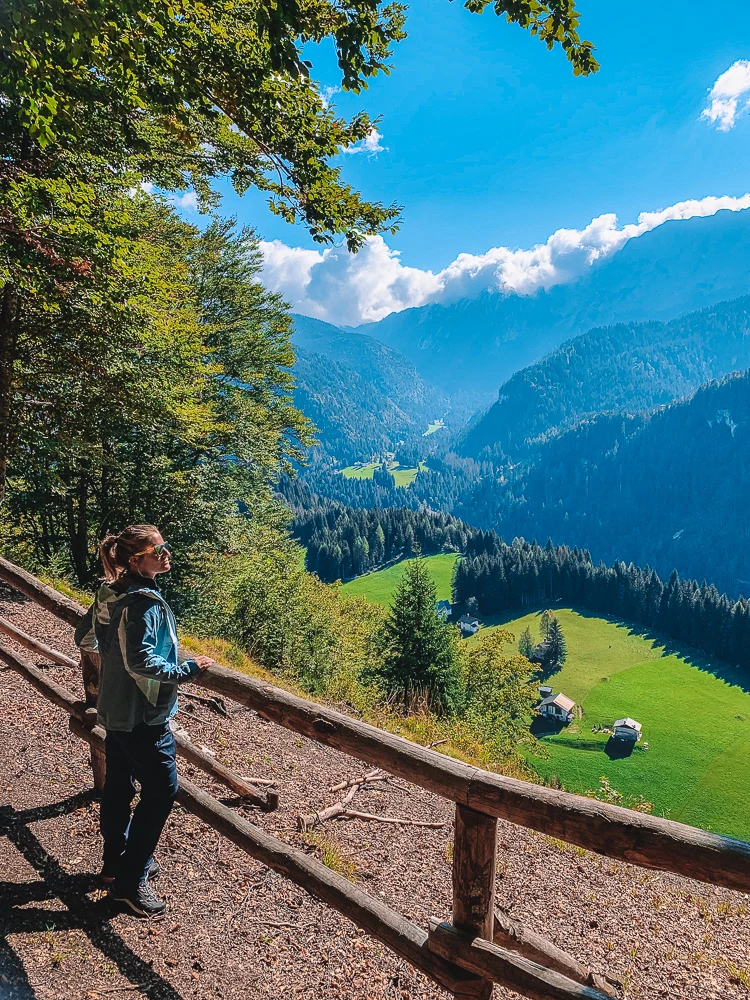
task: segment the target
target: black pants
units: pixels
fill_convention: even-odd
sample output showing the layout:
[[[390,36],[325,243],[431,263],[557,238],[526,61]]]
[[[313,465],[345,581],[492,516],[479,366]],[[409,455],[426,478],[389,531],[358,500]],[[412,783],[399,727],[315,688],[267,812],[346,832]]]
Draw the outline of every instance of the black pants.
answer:
[[[130,732],[106,731],[106,775],[100,810],[100,827],[104,842],[104,866],[110,870],[117,870],[118,881],[129,886],[138,884],[145,876],[161,833],[172,808],[178,790],[174,737],[167,723],[151,726],[141,723]],[[136,793],[135,779],[141,787],[139,802],[131,817],[131,805]]]

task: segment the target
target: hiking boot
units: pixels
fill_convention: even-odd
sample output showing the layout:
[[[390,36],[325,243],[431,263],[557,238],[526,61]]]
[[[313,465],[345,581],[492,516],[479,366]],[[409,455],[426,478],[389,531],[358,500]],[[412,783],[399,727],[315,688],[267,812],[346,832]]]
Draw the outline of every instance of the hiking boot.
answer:
[[[100,880],[106,887],[115,882],[119,869],[121,857],[116,858],[118,859],[104,861],[100,874]],[[154,880],[158,877],[161,870],[161,866],[158,861],[152,860],[145,877],[150,880]]]
[[[113,883],[109,891],[110,898],[126,905],[140,917],[149,917],[164,914],[167,905],[154,892],[146,878],[140,883],[134,888],[119,886],[117,882]]]

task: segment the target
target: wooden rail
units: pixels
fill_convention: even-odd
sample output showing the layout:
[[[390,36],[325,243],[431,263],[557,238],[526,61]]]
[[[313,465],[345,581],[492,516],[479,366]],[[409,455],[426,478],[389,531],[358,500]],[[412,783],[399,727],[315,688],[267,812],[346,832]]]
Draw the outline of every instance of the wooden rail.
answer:
[[[261,790],[236,774],[209,754],[197,747],[182,733],[174,732],[177,754],[225,785],[244,800],[259,807],[266,812],[278,808],[278,794],[274,789]],[[24,659],[17,656],[9,646],[0,639],[0,660],[18,671],[49,699],[54,701],[53,692],[57,689],[55,696],[65,701],[66,692],[52,682],[37,668]],[[0,616],[0,632],[4,632],[26,648],[43,656],[60,665],[77,668],[78,664],[74,660],[40,642]],[[104,778],[103,756],[95,752],[92,757],[96,789],[101,790]],[[82,719],[91,714],[95,719],[96,711],[89,696],[85,701],[75,703],[85,713],[71,712]],[[87,665],[89,676],[96,668],[92,661],[98,655],[89,653]],[[90,682],[88,694],[93,694],[94,705],[96,699]],[[59,700],[54,702],[62,707],[68,707]]]
[[[418,745],[410,741],[227,668],[218,665],[203,673],[196,683],[257,710],[262,715],[294,731],[378,767],[462,805],[489,816],[502,818],[604,855],[645,867],[662,870],[750,893],[750,843],[700,830],[683,824],[486,771]]]
[[[298,733],[378,767],[476,811],[521,825],[604,855],[644,867],[666,871],[744,892],[750,892],[750,844],[655,816],[643,814],[595,800],[492,773],[454,759],[336,711],[230,669],[217,665],[194,680],[196,684],[256,710],[263,716]],[[0,557],[0,577],[66,621],[78,624],[85,609],[38,581],[32,575]]]
[[[180,802],[253,856],[282,872],[350,918],[456,995],[487,1000],[494,981],[536,1000],[575,998],[602,1000],[615,994],[612,987],[544,939],[507,919],[495,919],[495,859],[497,818],[502,818],[617,859],[750,893],[750,844],[652,816],[484,771],[217,664],[195,680],[199,685],[256,710],[264,717],[456,802],[453,925],[432,921],[428,934],[300,852],[253,826],[182,778]],[[101,732],[93,728],[92,710],[0,642],[0,659],[22,661],[20,671],[41,693],[71,714],[71,729],[90,743],[93,754],[101,754]],[[4,559],[0,559],[0,577],[70,624],[78,624],[85,610]],[[27,635],[36,650],[43,645]]]

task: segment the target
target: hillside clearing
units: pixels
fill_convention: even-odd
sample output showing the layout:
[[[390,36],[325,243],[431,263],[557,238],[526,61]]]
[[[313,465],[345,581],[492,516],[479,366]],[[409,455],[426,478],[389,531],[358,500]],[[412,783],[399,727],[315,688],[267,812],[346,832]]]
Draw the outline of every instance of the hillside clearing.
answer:
[[[372,479],[374,471],[381,463],[369,463],[359,467],[352,465],[341,470],[341,474],[344,478],[359,479]]]
[[[418,472],[428,470],[424,462],[420,462],[418,467],[403,468],[396,462],[388,464],[388,469],[394,477],[396,487],[408,487],[414,480]],[[374,471],[382,465],[379,461],[360,466],[352,465],[341,470],[341,474],[344,478],[353,479],[373,479]]]
[[[528,758],[544,779],[558,777],[567,790],[584,793],[597,790],[603,775],[628,802],[642,797],[653,804],[653,813],[718,832],[750,839],[750,813],[746,807],[750,786],[746,765],[750,752],[750,694],[705,669],[708,664],[684,650],[668,654],[655,638],[647,638],[622,624],[569,608],[555,609],[567,640],[568,658],[560,671],[547,678],[555,692],[562,691],[583,707],[583,718],[558,732],[540,737],[550,756]],[[594,725],[611,726],[615,719],[628,715],[642,723],[647,750],[639,744],[629,756],[618,757],[619,748],[609,741],[609,735],[590,732]],[[537,640],[539,611],[519,618],[509,618],[503,625],[518,637],[527,625]]]
[[[583,717],[558,733],[544,733],[540,738],[549,755],[528,758],[544,780],[558,778],[567,790],[582,793],[596,792],[604,776],[627,803],[643,799],[652,803],[655,814],[741,838],[750,838],[750,812],[746,806],[750,790],[747,762],[750,757],[750,695],[734,682],[731,669],[713,664],[687,648],[665,650],[664,641],[619,622],[571,608],[555,608],[568,644],[568,657],[562,669],[547,679],[556,692],[563,691],[582,708]],[[366,575],[344,585],[343,591],[388,606],[407,562],[403,561],[387,569]],[[617,718],[629,715],[642,723],[647,750],[639,744],[628,757],[617,757],[607,734],[591,733],[593,725],[610,726]],[[526,626],[538,642],[540,609],[519,617],[516,610],[484,621],[486,626],[466,643],[472,645],[499,627],[509,629],[517,640]],[[456,553],[426,557],[438,589],[438,599],[448,599]]]
[[[389,607],[396,588],[410,560],[403,560],[385,569],[366,574],[342,585],[342,593],[347,596],[363,596],[373,602]],[[438,600],[450,600],[453,571],[456,562],[459,557],[457,553],[445,553],[429,557],[427,560],[431,574],[436,584]]]

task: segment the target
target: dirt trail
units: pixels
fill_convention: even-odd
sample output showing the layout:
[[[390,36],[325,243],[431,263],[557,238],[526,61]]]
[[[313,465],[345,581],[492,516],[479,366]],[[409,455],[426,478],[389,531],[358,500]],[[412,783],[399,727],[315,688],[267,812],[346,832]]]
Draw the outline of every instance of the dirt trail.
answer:
[[[158,852],[164,870],[158,888],[170,904],[165,917],[147,924],[113,909],[94,887],[100,857],[97,804],[85,792],[91,785],[86,746],[68,732],[67,719],[12,671],[0,668],[0,931],[0,1000],[143,997],[159,1000],[307,997],[316,1000],[444,998],[445,994],[378,943],[282,877],[262,867],[180,808],[173,813]],[[627,997],[726,1000],[750,997],[750,897],[614,862],[500,822],[497,902],[585,963],[626,983]],[[228,720],[199,705],[183,701],[179,720],[197,744],[205,744],[238,773],[275,778],[281,801],[279,811],[267,815],[245,807],[242,813],[271,833],[350,869],[361,885],[425,927],[429,917],[449,918],[451,894],[452,807],[442,799],[401,781],[378,782],[355,797],[355,807],[364,811],[448,823],[438,830],[350,821],[330,824],[307,841],[296,829],[296,816],[338,800],[327,788],[348,777],[367,773],[367,766],[264,721],[251,711],[237,708]],[[36,606],[4,590],[0,592],[0,613],[52,646],[75,655],[71,629]],[[64,668],[47,665],[50,675],[80,695],[80,677]],[[227,791],[180,761],[183,773],[221,799]],[[497,987],[498,1000],[517,996]]]

